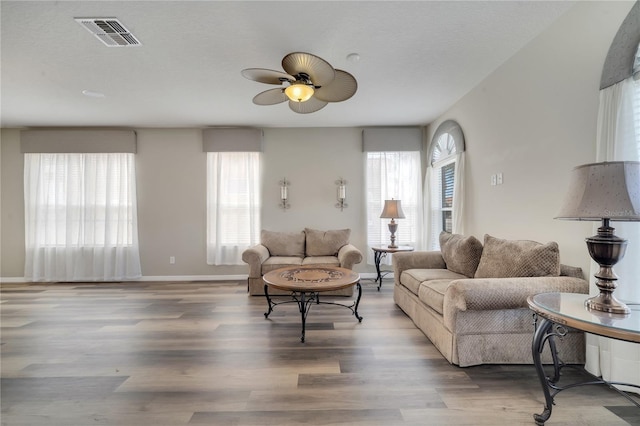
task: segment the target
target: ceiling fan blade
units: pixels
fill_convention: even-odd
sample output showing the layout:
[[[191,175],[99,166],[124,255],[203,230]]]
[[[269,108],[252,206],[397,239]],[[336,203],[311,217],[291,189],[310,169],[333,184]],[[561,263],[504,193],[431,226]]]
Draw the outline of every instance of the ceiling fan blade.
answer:
[[[335,70],[330,64],[320,57],[308,53],[300,52],[294,52],[285,56],[282,61],[282,67],[289,74],[294,75],[302,73],[306,73],[310,78],[312,82],[315,86],[322,86],[330,83],[335,77]]]
[[[283,89],[279,88],[276,88],[267,90],[256,95],[253,99],[253,103],[259,105],[272,105],[284,102],[288,99]]]
[[[326,106],[328,103],[324,101],[319,100],[312,96],[310,99],[304,102],[289,101],[289,105],[290,109],[297,113],[304,114],[316,112]]]
[[[294,77],[288,74],[278,71],[266,69],[256,68],[249,68],[241,71],[241,74],[247,79],[263,83],[270,84],[281,85],[284,80],[295,81]]]
[[[352,75],[344,71],[336,69],[335,72],[335,79],[329,84],[321,87],[315,90],[314,97],[322,101],[329,102],[340,102],[350,98],[357,92],[357,81]]]

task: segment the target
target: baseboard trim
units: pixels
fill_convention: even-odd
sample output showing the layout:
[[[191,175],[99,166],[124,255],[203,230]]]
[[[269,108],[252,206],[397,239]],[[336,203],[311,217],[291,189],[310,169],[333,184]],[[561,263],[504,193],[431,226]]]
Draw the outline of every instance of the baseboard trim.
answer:
[[[24,283],[29,282],[25,280],[24,277],[0,277],[0,283]]]
[[[230,281],[247,280],[248,275],[244,274],[239,274],[237,275],[187,275],[165,276],[142,276],[141,278],[134,280],[129,280],[132,282],[141,281],[146,282],[157,281],[161,282],[172,281]],[[9,284],[16,283],[26,283],[32,281],[28,281],[23,277],[0,277],[0,284],[5,283]],[[376,279],[376,273],[360,273],[360,277],[363,279]],[[388,277],[394,276],[391,273]]]
[[[246,281],[248,276],[243,274],[238,275],[191,275],[169,276],[143,276],[139,279],[123,280],[119,280],[116,282],[147,282],[158,281],[162,282],[175,281],[235,281],[242,280]],[[0,277],[0,283],[29,283],[34,282],[25,279],[24,277]],[[97,283],[102,281],[89,281],[92,283]],[[47,283],[47,281],[40,281],[37,283]],[[103,281],[107,283],[114,281]],[[77,281],[80,282],[90,282],[88,281]]]
[[[238,275],[194,275],[172,276],[142,276],[138,281],[228,281],[247,280],[248,275],[244,274]]]

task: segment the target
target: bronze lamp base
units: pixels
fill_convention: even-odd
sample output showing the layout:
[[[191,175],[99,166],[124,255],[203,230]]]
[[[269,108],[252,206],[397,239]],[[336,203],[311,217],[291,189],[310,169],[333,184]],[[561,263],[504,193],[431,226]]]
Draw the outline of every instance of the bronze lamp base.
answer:
[[[621,238],[614,235],[614,228],[609,226],[609,219],[602,219],[602,225],[598,230],[597,235],[586,239],[587,246],[591,257],[600,267],[599,271],[594,275],[597,278],[596,285],[600,291],[598,295],[590,298],[585,301],[585,305],[588,309],[617,314],[629,314],[630,310],[627,305],[617,299],[613,293],[617,286],[617,282],[618,277],[613,271],[612,267],[625,256],[627,240]]]

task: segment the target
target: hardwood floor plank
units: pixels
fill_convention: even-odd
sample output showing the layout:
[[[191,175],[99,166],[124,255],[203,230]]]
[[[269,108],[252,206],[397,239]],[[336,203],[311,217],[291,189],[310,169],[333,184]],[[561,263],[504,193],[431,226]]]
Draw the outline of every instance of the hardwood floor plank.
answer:
[[[298,410],[274,411],[228,412],[196,412],[188,424],[225,425],[254,425],[258,426],[275,425],[307,424],[324,425],[346,424],[353,425],[389,425],[403,421],[401,414],[397,409],[388,410],[380,409],[356,410],[316,410],[311,408],[306,410],[302,407],[298,407]]]
[[[328,424],[367,425],[533,425],[532,414],[542,412],[543,397],[533,365],[491,365],[463,368],[450,365],[393,302],[391,281],[387,281],[379,293],[374,286],[364,286],[359,312],[365,318],[360,324],[348,308],[326,305],[313,306],[308,317],[306,341],[300,343],[301,321],[295,305],[279,305],[268,319],[264,317],[266,298],[247,296],[245,282],[171,282],[31,284],[1,284],[0,289],[0,397],[2,425],[116,425],[120,426],[209,424],[266,425]],[[568,390],[559,394],[548,426],[588,424],[609,425],[640,425],[640,410],[616,393],[599,385]],[[581,373],[565,370],[567,379],[579,379]],[[339,303],[348,303],[349,298],[335,298]]]

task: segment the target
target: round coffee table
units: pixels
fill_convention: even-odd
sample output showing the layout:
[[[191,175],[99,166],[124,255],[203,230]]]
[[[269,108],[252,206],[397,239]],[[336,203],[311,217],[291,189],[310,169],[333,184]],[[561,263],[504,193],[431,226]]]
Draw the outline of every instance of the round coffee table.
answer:
[[[262,277],[265,283],[264,290],[268,305],[268,311],[264,314],[267,319],[276,305],[287,303],[297,303],[301,315],[302,327],[301,342],[305,341],[306,318],[312,304],[331,304],[349,308],[360,322],[364,319],[357,312],[362,293],[359,274],[345,268],[330,266],[296,266],[280,268],[267,273]],[[358,291],[357,298],[353,304],[348,305],[332,302],[320,301],[319,293],[347,288],[355,284]],[[269,287],[290,292],[292,299],[280,302],[274,302],[269,295],[268,291]]]

